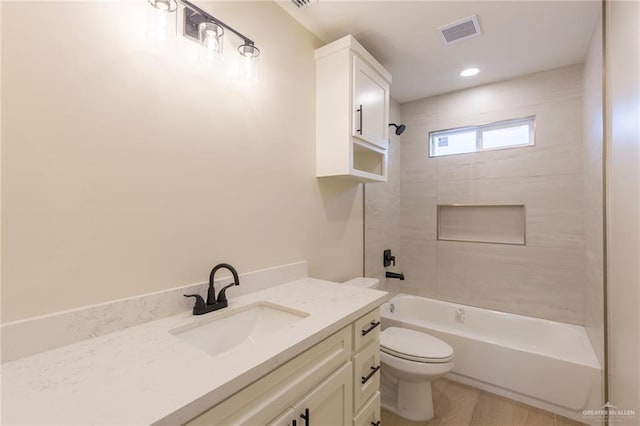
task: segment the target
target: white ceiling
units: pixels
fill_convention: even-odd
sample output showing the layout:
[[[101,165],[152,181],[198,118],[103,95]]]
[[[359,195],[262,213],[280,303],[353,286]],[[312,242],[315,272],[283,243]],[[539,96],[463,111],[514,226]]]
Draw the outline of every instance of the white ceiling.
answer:
[[[396,1],[374,1],[314,0],[307,6],[298,9],[290,0],[279,0],[278,4],[299,22],[326,43],[351,33],[394,76],[390,95],[401,103],[477,85],[583,62],[601,5],[600,1]],[[437,28],[477,13],[482,32],[481,36],[446,46],[441,41]],[[465,79],[458,75],[461,70],[471,66],[479,67],[482,71],[477,76]]]

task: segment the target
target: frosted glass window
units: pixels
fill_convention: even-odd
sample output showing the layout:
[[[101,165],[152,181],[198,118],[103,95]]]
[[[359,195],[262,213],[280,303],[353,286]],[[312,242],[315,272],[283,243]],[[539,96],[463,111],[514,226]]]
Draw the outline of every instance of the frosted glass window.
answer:
[[[433,152],[435,156],[457,154],[461,153],[472,152],[476,150],[476,134],[475,129],[471,131],[465,131],[454,133],[447,133],[436,138]]]
[[[527,123],[523,125],[482,131],[482,145],[483,149],[493,149],[503,147],[530,145],[530,127]]]
[[[523,119],[508,120],[489,124],[452,129],[433,132],[429,133],[430,145],[430,150],[429,154],[431,157],[476,152],[487,150],[534,145],[534,123],[535,117],[528,117]]]

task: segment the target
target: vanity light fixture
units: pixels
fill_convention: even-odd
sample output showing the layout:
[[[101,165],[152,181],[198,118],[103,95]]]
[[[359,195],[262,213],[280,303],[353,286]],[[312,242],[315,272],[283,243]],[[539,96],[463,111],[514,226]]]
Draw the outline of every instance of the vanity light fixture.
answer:
[[[223,42],[224,28],[216,23],[214,22],[202,21],[198,26],[198,30],[199,42],[204,46],[202,57],[205,61],[210,62],[221,59],[223,48]]]
[[[475,67],[471,67],[473,68],[468,68],[460,72],[460,76],[465,77],[469,77],[474,76],[480,72],[480,69]]]
[[[259,58],[260,50],[253,45],[243,44],[238,49],[242,57],[238,75],[238,80],[243,83],[250,84],[254,84],[258,82],[259,62]]]
[[[176,23],[177,17],[177,0],[148,0],[149,4],[154,7],[147,12],[147,36],[158,41],[163,41],[175,38],[177,25]]]
[[[260,51],[252,40],[187,0],[147,0],[155,8],[158,23],[150,23],[162,29],[167,27],[166,22],[176,19],[177,1],[184,6],[184,22],[183,35],[188,38],[202,45],[204,50],[201,56],[207,63],[222,57],[224,37],[225,30],[233,34],[243,41],[239,48],[240,60],[238,77],[241,82],[254,83],[258,81],[258,67]]]

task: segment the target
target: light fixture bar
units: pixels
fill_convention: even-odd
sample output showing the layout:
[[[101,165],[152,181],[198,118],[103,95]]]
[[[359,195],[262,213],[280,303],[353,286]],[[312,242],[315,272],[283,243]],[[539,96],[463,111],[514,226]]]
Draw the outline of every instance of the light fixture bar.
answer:
[[[244,40],[244,44],[253,46],[255,42],[241,33],[203,10],[187,0],[177,0],[186,6],[184,13],[185,17],[185,26],[184,31],[185,35],[194,40],[199,42],[198,31],[198,25],[204,21],[210,21],[219,25]]]

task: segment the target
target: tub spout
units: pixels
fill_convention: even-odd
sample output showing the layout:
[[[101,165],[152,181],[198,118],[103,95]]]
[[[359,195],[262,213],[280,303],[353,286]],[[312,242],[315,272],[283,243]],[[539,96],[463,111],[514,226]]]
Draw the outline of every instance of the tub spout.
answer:
[[[403,273],[386,272],[385,276],[387,277],[385,278],[392,278],[402,280],[406,279],[405,278]]]

